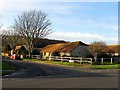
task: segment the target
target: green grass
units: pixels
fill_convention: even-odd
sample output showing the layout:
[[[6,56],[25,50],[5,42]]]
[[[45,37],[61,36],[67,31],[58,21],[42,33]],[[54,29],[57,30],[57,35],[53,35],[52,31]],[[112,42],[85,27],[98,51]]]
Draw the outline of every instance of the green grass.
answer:
[[[117,64],[113,65],[92,65],[91,69],[92,68],[97,69],[116,69],[120,68],[120,64]]]
[[[6,59],[10,59],[10,56],[2,56],[3,60],[5,58]]]
[[[2,71],[2,73],[0,75],[4,76],[5,75],[12,74],[14,72],[12,71]]]
[[[0,75],[4,76],[2,75],[10,74],[14,71],[11,70],[15,70],[15,67],[7,63],[3,62],[0,61],[0,68],[2,71],[0,74]]]
[[[15,69],[15,67],[7,63],[3,62],[0,61],[0,69],[5,70],[10,70]]]
[[[103,62],[103,64],[101,62],[97,62],[96,65],[113,65],[117,64],[114,62],[111,64],[111,62]]]
[[[97,65],[85,64],[73,63],[67,62],[53,61],[44,60],[32,59],[23,59],[26,61],[31,61],[40,63],[49,64],[56,65],[65,66],[69,66],[82,68],[86,68],[99,69],[115,69],[120,68],[120,64],[111,64],[111,66],[109,62],[107,62],[103,63],[106,65]]]
[[[72,66],[79,67],[81,65],[78,63],[74,63],[66,62],[54,61],[43,60],[33,59],[28,60],[30,59],[23,59],[26,61],[31,61],[40,63],[51,64],[57,65],[68,66]]]

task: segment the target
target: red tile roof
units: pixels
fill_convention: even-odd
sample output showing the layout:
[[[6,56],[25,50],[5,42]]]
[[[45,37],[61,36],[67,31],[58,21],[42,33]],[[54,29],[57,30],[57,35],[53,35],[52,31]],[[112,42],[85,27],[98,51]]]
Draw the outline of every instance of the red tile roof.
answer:
[[[108,45],[106,49],[106,51],[111,52],[117,53],[120,52],[120,45]]]
[[[20,44],[19,46],[15,46],[15,50],[17,50],[21,48],[22,46]]]
[[[73,42],[65,43],[60,44],[62,43],[58,44],[55,44],[49,45],[45,47],[40,51],[42,52],[56,52],[54,51],[61,52],[70,52],[76,48],[76,47],[80,45],[89,46],[80,41],[77,42]]]
[[[28,46],[26,45],[17,45],[16,47],[15,45],[15,50],[18,50],[22,48],[23,47],[27,50],[28,50]]]
[[[40,50],[42,51],[40,52],[54,52],[58,50],[60,48],[66,44],[64,43],[60,43],[58,44],[54,44],[48,45]]]
[[[78,42],[71,42],[64,45],[64,47],[62,47],[57,51],[62,52],[70,52],[76,48],[77,46],[81,45],[88,46],[86,44],[80,41],[76,41]]]

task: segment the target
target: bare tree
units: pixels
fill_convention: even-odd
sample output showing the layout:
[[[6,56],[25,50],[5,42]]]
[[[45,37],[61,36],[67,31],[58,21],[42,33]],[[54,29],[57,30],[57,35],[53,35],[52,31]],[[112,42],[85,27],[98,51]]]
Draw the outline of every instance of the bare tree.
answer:
[[[27,11],[22,13],[22,14],[17,16],[17,19],[15,19],[15,24],[14,22],[13,27],[18,33],[19,34],[25,38],[27,42],[29,49],[29,55],[30,59],[32,57],[32,53],[34,45],[34,42],[35,44],[37,38],[42,38],[50,34],[51,32],[52,34],[52,29],[50,28],[51,24],[50,20],[48,19],[47,18],[47,14],[41,11],[31,10],[32,11]]]
[[[2,30],[2,45],[4,46],[8,46],[8,44],[13,51],[14,53],[15,46],[19,44],[26,44],[24,43],[25,41],[22,37],[18,35],[16,31],[13,29],[9,28],[8,30]]]
[[[89,45],[89,50],[94,57],[95,63],[97,61],[97,57],[102,53],[105,52],[106,44],[104,42],[100,41],[96,41],[92,43]]]

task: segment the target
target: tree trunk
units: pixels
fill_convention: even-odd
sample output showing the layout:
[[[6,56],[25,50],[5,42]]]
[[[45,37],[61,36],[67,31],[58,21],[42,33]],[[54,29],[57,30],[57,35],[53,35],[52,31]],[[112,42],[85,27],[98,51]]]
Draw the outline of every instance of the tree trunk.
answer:
[[[33,45],[31,43],[29,46],[29,58],[33,59],[32,58],[32,57]]]
[[[97,57],[95,55],[94,59],[96,63],[97,60]]]
[[[32,52],[29,51],[29,58],[32,59]]]
[[[96,52],[94,58],[95,62],[97,62],[97,54]]]

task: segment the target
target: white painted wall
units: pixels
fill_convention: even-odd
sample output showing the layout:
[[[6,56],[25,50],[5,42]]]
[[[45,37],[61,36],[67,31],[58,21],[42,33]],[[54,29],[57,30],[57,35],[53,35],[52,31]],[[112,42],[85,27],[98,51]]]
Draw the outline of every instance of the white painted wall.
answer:
[[[44,58],[49,57],[53,54],[49,52],[43,52],[42,54],[42,58],[46,59]]]
[[[81,45],[77,47],[70,53],[64,52],[60,52],[60,56],[65,56],[63,55],[69,56],[78,57],[82,57],[86,58],[89,54],[90,56],[90,53],[87,46],[85,46]],[[43,53],[42,54],[43,58],[50,57],[52,54],[53,53],[45,52]]]
[[[60,56],[65,56],[63,55],[67,56],[71,56],[71,54],[69,53],[64,52],[60,52]]]
[[[86,46],[81,45],[77,47],[71,52],[71,56],[75,56],[76,58],[76,56],[81,57],[88,57],[86,56],[90,54],[90,53],[87,46]]]

